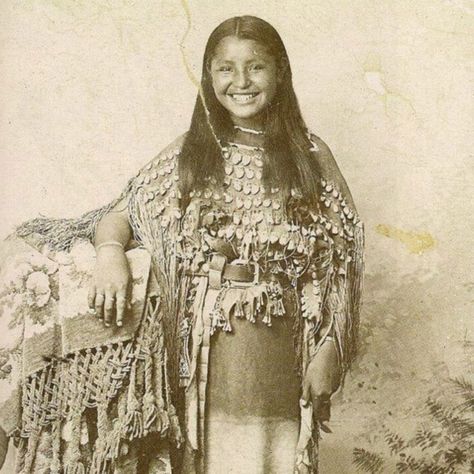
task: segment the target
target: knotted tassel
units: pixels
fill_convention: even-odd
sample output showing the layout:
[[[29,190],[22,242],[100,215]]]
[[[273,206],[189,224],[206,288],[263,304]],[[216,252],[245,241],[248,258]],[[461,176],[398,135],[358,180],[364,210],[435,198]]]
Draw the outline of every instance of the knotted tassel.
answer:
[[[94,451],[92,460],[93,472],[96,473],[101,473],[105,471],[107,464],[107,453],[108,449],[107,442],[108,433],[110,427],[107,412],[107,403],[102,394],[100,394],[103,399],[98,401],[97,410],[97,433],[98,437],[94,447]]]
[[[256,323],[256,319],[255,314],[251,309],[250,307],[249,310],[246,315],[246,319],[251,323],[255,324]],[[247,306],[249,306],[248,303]]]
[[[231,330],[230,323],[226,317],[223,308],[223,302],[228,292],[228,288],[223,287],[219,293],[216,299],[213,310],[211,312],[211,324],[210,331],[211,337],[219,327],[225,331]]]
[[[157,417],[155,421],[155,430],[159,433],[164,434],[167,429],[167,424],[168,420],[162,415],[165,413],[165,408],[163,384],[164,370],[163,346],[160,344],[160,350],[152,356],[154,360],[154,387],[156,399],[157,413]],[[160,334],[160,341],[163,342],[163,336]]]
[[[153,388],[153,359],[150,353],[150,349],[145,352],[145,366],[144,370],[145,386],[145,394],[143,398],[143,412],[144,434],[147,435],[156,419],[158,411]]]
[[[125,419],[125,433],[130,440],[143,436],[143,415],[140,410],[140,404],[136,395],[136,380],[137,362],[135,362],[132,368],[128,390],[127,405],[127,413]]]
[[[64,466],[64,474],[86,474],[86,470],[84,464],[80,462],[76,462],[78,463],[70,463]]]
[[[272,318],[269,310],[267,310],[262,320],[263,323],[270,327],[272,326]]]
[[[51,468],[51,473],[55,474],[60,472],[61,465],[60,458],[61,431],[61,421],[57,419],[53,424],[51,432],[52,444],[51,451],[51,463],[50,470]]]
[[[215,309],[211,311],[210,318],[211,316],[210,334],[213,335],[217,329],[222,327],[225,323],[225,321],[220,310],[215,308]]]
[[[229,320],[226,320],[224,326],[223,324],[222,330],[226,332],[232,332],[232,328],[231,324]]]
[[[243,308],[243,304],[241,299],[240,299],[236,301],[234,312],[235,317],[239,318],[243,318],[245,317],[245,313]]]
[[[273,307],[273,315],[277,317],[283,316],[286,314],[286,310],[284,306],[283,301],[282,299],[279,299],[275,301]]]
[[[67,449],[64,455],[64,474],[81,474],[85,472],[84,467],[80,461],[81,457],[81,452],[80,448],[82,433],[82,408],[80,405],[76,405],[71,412],[66,422],[66,427],[70,426],[69,440],[66,440]]]
[[[121,428],[119,419],[115,419],[113,423],[113,427],[108,436],[106,442],[106,458],[109,460],[114,460],[118,458],[120,454],[121,438]]]
[[[277,317],[285,315],[285,309],[283,303],[283,290],[278,280],[274,277],[267,283],[267,287],[266,289],[268,297],[268,303],[270,306],[270,311],[271,315]]]

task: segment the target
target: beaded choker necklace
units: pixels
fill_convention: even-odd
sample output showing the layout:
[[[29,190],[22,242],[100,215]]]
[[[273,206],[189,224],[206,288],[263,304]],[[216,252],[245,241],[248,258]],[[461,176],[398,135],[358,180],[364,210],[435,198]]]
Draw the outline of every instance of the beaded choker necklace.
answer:
[[[249,128],[245,128],[237,125],[233,125],[235,129],[245,133],[247,133],[255,135],[264,135],[265,132],[261,130],[257,130]]]

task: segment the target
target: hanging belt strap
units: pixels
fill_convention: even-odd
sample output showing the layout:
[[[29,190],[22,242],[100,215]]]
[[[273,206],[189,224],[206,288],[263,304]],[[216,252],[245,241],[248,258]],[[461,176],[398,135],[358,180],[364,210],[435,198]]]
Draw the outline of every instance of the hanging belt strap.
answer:
[[[194,311],[196,316],[193,331],[193,345],[190,381],[186,391],[187,423],[187,437],[189,443],[193,450],[203,449],[204,445],[204,422],[208,373],[211,330],[211,313],[214,308],[220,289],[214,289],[208,286],[208,278],[202,277],[199,283],[195,298]]]
[[[209,287],[212,289],[220,289],[222,285],[222,281],[225,267],[226,267],[227,259],[224,255],[220,254],[215,254],[212,258],[209,265]]]

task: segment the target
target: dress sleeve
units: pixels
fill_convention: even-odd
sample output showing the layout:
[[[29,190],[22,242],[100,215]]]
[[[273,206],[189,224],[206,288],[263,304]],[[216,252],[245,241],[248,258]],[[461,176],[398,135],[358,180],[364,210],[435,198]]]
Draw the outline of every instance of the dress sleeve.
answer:
[[[344,374],[348,370],[357,352],[363,269],[363,254],[364,236],[363,225],[359,217],[350,191],[328,146],[318,137],[311,135],[311,141],[320,172],[320,192],[318,209],[313,210],[312,216],[315,233],[318,237],[307,277],[302,289],[302,302],[306,315],[308,330],[308,362],[314,356],[325,339],[329,336],[334,337]]]
[[[128,203],[128,209],[129,221],[133,231],[133,237],[152,253],[157,250],[157,234],[160,234],[162,230],[169,228],[172,223],[177,224],[181,216],[181,195],[178,184],[179,177],[178,172],[178,159],[185,136],[181,136],[167,147],[137,173],[135,178],[130,181],[125,192],[124,196]],[[161,242],[158,246],[161,248]]]
[[[140,170],[136,175],[129,180],[121,194],[109,203],[97,209],[91,210],[76,218],[50,218],[44,217],[36,218],[26,221],[16,228],[14,236],[22,238],[35,248],[41,251],[46,248],[53,251],[69,251],[78,240],[94,241],[96,228],[102,217],[113,210],[128,206],[130,223],[134,231],[134,238],[140,240],[139,223],[130,212],[136,211],[138,203],[146,204],[152,200],[159,209],[163,209],[170,204],[170,194],[176,193],[177,169],[177,157],[181,149],[185,135],[181,135],[173,142],[144,166]]]
[[[344,197],[348,207],[352,209],[355,213],[357,211],[350,191],[346,181],[340,170],[338,165],[328,145],[320,138],[313,134],[311,134],[311,139],[317,155],[318,162],[321,172],[322,179],[329,183],[333,183]]]

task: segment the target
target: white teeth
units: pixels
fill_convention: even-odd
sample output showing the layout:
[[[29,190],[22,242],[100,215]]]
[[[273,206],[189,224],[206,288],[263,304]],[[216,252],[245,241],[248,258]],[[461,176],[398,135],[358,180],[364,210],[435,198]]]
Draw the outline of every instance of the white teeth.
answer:
[[[237,102],[242,103],[248,102],[258,94],[254,93],[255,94],[231,94],[232,99]]]

